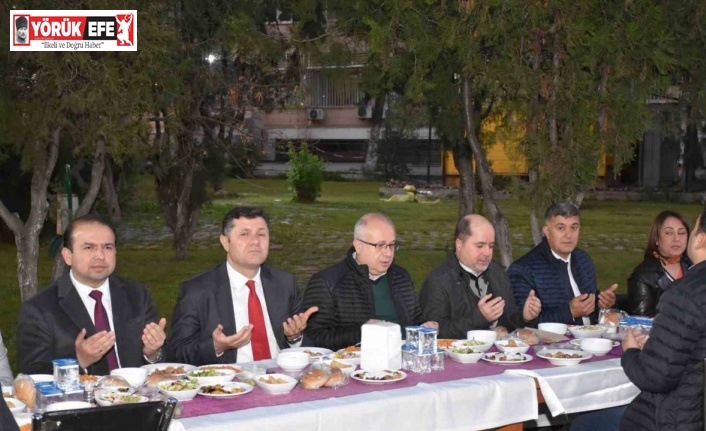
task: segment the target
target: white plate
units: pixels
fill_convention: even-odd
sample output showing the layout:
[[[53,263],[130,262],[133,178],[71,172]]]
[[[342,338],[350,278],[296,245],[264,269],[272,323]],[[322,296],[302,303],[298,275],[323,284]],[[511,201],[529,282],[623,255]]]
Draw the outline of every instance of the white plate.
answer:
[[[240,392],[228,394],[212,394],[203,392],[203,387],[200,388],[198,394],[205,397],[218,398],[229,398],[233,397],[247,394],[253,390],[253,386],[245,383],[237,382],[233,382],[222,385],[223,388],[229,390],[235,388],[239,388],[244,389],[244,392]]]
[[[315,362],[315,361],[324,359],[326,355],[332,354],[333,352],[332,350],[324,348],[312,347],[299,347],[297,348],[290,348],[282,350],[278,353],[293,352],[304,352],[310,354],[310,362]],[[311,354],[317,354],[317,357]]]
[[[50,374],[33,374],[29,376],[35,383],[46,382],[53,382],[54,380],[54,376]]]
[[[483,360],[494,364],[503,365],[515,365],[529,362],[534,358],[530,355],[526,354],[522,354],[522,360],[516,361],[503,361],[496,359],[505,355],[504,353],[485,353],[482,358]]]
[[[372,384],[384,384],[397,382],[403,380],[407,377],[406,373],[400,370],[396,371],[380,370],[382,371],[370,371],[360,370],[353,373],[350,377],[355,380],[359,381],[363,383]],[[376,378],[382,378],[386,376],[390,376],[394,373],[399,373],[401,377],[385,380],[376,380]]]
[[[545,349],[537,352],[537,356],[547,360],[554,365],[563,366],[569,366],[578,365],[582,360],[590,359],[593,355],[589,353],[581,351],[570,350],[554,349]],[[556,358],[548,356],[548,354],[555,354],[560,353],[576,355],[577,354],[582,356],[579,358]]]
[[[175,368],[179,367],[183,367],[185,373],[172,373],[170,374],[175,377],[184,377],[186,372],[188,372],[196,369],[197,367],[192,365],[179,363],[156,363],[154,364],[150,364],[142,366],[141,368],[146,369],[150,374],[156,370],[161,370],[163,371],[170,367],[174,367]]]
[[[12,386],[2,386],[3,397],[12,397],[14,392],[14,387]]]
[[[581,339],[572,339],[569,343],[576,346],[580,346]],[[613,341],[612,347],[617,347],[621,343],[618,341]]]
[[[15,398],[5,398],[5,402],[8,403],[7,405],[11,412],[15,413],[23,411],[26,406],[23,402]],[[9,404],[10,402],[12,406]]]

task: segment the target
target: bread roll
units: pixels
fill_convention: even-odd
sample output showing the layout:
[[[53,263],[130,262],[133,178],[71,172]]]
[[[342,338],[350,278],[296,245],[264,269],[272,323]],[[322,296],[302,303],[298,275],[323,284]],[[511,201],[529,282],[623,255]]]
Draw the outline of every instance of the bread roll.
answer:
[[[345,385],[347,381],[345,374],[338,368],[331,368],[331,375],[323,386],[331,388],[336,388]]]
[[[26,375],[21,374],[14,380],[14,393],[16,398],[28,406],[27,407],[31,409],[35,407],[36,393],[36,388],[34,382],[30,377]]]
[[[518,337],[520,337],[521,340],[530,345],[535,345],[539,343],[540,341],[538,336],[533,332],[527,329],[518,329],[516,333]]]
[[[604,318],[604,324],[614,326],[618,326],[621,318],[621,313],[617,311],[613,311],[605,313]]]
[[[161,382],[165,381],[174,380],[174,377],[170,374],[159,370],[155,370],[148,378],[146,382],[146,386],[151,387],[156,387]]]
[[[508,333],[507,329],[503,326],[497,326],[493,329],[496,333],[498,338],[503,338],[507,337]]]
[[[129,383],[123,377],[111,375],[106,375],[99,379],[97,386],[99,388],[111,388],[115,387],[117,388],[126,387],[130,387]]]
[[[301,384],[304,389],[318,389],[324,385],[328,380],[331,375],[322,369],[314,369],[303,375],[300,381]]]

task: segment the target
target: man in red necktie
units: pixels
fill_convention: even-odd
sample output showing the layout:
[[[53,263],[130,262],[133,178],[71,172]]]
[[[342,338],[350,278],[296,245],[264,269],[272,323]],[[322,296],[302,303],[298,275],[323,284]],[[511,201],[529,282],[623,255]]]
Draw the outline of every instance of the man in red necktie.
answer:
[[[293,274],[279,270],[265,263],[269,250],[269,218],[263,209],[255,207],[236,207],[224,217],[220,241],[226,253],[226,261],[210,270],[182,283],[178,300],[175,308],[170,343],[177,361],[197,365],[216,363],[239,363],[276,357],[278,350],[301,345],[303,332],[310,315],[318,310],[315,306],[301,313],[301,299]]]
[[[158,314],[150,294],[142,284],[123,279],[113,274],[116,264],[115,232],[107,222],[95,215],[87,215],[74,220],[65,232],[62,256],[71,270],[50,286],[22,304],[18,321],[17,342],[19,372],[30,374],[53,372],[52,360],[62,358],[77,358],[82,369],[92,374],[108,374],[110,370],[120,367],[134,367],[159,361],[163,358],[163,347],[166,337],[164,330],[167,321],[163,318],[158,323]]]

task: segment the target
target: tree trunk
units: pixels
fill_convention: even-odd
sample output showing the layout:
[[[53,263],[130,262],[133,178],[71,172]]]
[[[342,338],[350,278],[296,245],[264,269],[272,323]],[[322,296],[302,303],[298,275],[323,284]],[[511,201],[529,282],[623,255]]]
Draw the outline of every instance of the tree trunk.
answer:
[[[512,262],[512,248],[507,220],[497,204],[494,197],[493,173],[484,151],[478,138],[477,131],[479,127],[476,123],[476,115],[473,108],[473,94],[469,77],[465,76],[463,80],[463,91],[464,121],[467,132],[467,139],[477,163],[477,173],[479,176],[484,203],[490,220],[494,225],[496,233],[496,237],[495,248],[498,252],[500,263],[503,267],[507,268]]]
[[[156,177],[158,195],[167,226],[169,227],[174,237],[173,243],[176,260],[184,260],[188,258],[188,245],[193,235],[193,231],[200,214],[200,204],[194,196],[194,190],[196,174],[202,162],[199,149],[193,149],[193,133],[184,133],[177,137],[177,149],[174,158],[174,165],[161,177]]]
[[[101,193],[108,211],[107,218],[113,223],[118,224],[122,222],[122,217],[118,194],[115,186],[112,168],[112,161],[110,157],[107,157],[105,164],[101,186]]]
[[[375,99],[375,104],[373,109],[372,124],[370,132],[370,136],[366,152],[365,168],[370,171],[374,171],[377,169],[379,149],[380,134],[382,126],[384,122],[384,113],[387,96],[384,92],[380,97]]]
[[[89,213],[95,203],[101,184],[103,177],[105,165],[105,143],[102,137],[96,141],[96,148],[93,159],[91,177],[91,181],[87,191],[82,201],[71,219],[80,217]],[[53,282],[63,275],[67,267],[62,255],[59,251],[54,258],[54,265],[52,273]]]
[[[459,185],[459,219],[466,215],[475,213],[475,202],[476,198],[475,179],[471,155],[467,155],[458,149],[453,149],[453,155],[454,163],[459,173],[460,184]]]
[[[541,226],[537,212],[537,208],[533,205],[530,212],[530,220],[532,240],[534,245],[539,244],[542,240],[542,235]]]
[[[33,172],[31,186],[31,210],[24,225],[20,218],[8,210],[0,199],[0,216],[14,233],[17,250],[17,276],[23,302],[38,292],[38,276],[37,272],[39,249],[39,238],[49,207],[47,200],[47,193],[49,182],[57,160],[60,135],[60,129],[55,129],[52,133],[52,139],[47,142],[36,141],[32,146],[32,159]]]
[[[531,235],[534,246],[538,244],[542,241],[542,237],[541,224],[537,212],[538,209],[536,200],[533,199],[531,202],[530,219]],[[537,167],[536,165],[529,168],[529,183],[532,184],[536,183],[538,175]]]

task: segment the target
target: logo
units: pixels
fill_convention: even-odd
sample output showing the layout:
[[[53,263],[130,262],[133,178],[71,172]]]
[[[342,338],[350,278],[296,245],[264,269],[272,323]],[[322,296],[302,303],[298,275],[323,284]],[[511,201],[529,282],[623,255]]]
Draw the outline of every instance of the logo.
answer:
[[[137,10],[96,10],[88,11],[66,10],[19,10],[10,12],[10,51],[137,51]]]

